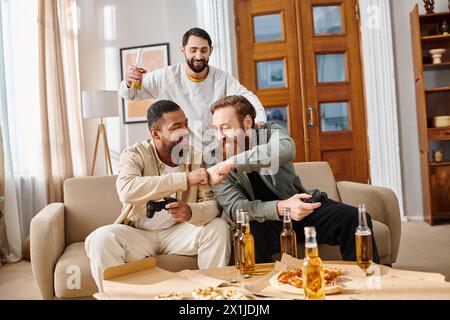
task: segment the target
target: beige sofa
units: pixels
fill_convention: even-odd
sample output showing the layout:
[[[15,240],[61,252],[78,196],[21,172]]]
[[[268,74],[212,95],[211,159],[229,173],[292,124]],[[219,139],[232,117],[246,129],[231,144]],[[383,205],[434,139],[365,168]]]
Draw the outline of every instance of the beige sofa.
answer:
[[[90,272],[89,261],[84,249],[84,241],[87,235],[100,226],[112,223],[122,209],[115,188],[115,176],[71,178],[64,183],[64,203],[53,203],[47,206],[33,218],[31,225],[31,262],[34,276],[44,299],[89,297],[98,290]],[[384,188],[348,182],[340,182],[336,184],[328,164],[323,162],[295,163],[295,168],[306,188],[318,188],[328,193],[330,198],[350,204],[366,203],[368,210],[374,221],[374,232],[382,263],[391,264],[396,260],[400,238],[400,218],[397,198],[391,190]],[[157,256],[159,266],[171,271],[197,268],[197,257],[173,256]],[[325,259],[341,259],[338,247],[324,246],[319,247],[321,256]]]

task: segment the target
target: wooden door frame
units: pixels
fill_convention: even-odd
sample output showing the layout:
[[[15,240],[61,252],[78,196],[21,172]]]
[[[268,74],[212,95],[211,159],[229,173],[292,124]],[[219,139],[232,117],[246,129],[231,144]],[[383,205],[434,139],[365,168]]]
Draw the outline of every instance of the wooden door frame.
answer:
[[[357,34],[356,37],[358,48],[357,61],[360,67],[360,71],[356,80],[352,76],[352,87],[356,85],[359,92],[360,101],[357,102],[361,104],[363,115],[362,114],[363,122],[359,125],[363,125],[364,134],[363,143],[361,143],[361,139],[353,138],[353,145],[360,143],[360,149],[365,151],[364,159],[365,165],[365,177],[367,177],[367,181],[360,181],[370,183],[370,154],[368,130],[368,123],[366,107],[366,99],[364,77],[364,66],[362,56],[362,43],[361,28],[359,14],[359,5],[358,0],[345,0],[347,8],[343,13],[346,19],[352,19],[351,23],[355,23],[357,26],[356,30]],[[304,116],[304,122],[306,125],[307,117],[308,100],[305,95],[306,89],[305,71],[304,68],[306,64],[304,53],[300,46],[304,41],[303,34],[304,32],[302,19],[305,18],[301,16],[302,12],[300,9],[300,0],[295,0],[296,13],[297,19],[300,23],[297,23],[297,28],[299,59],[300,70],[302,99],[303,103],[302,107]],[[311,161],[311,155],[308,127],[304,124],[305,145],[306,155],[307,153],[306,161]],[[348,57],[349,52],[346,52],[346,59],[350,62],[355,60],[355,55],[351,58]],[[346,65],[347,73],[347,77],[351,77],[348,63]],[[329,4],[329,1],[323,0],[323,4]],[[349,120],[353,116],[349,113]],[[315,1],[320,4],[321,0]],[[348,5],[347,1],[353,2]],[[336,1],[336,3],[340,3],[340,1]],[[345,29],[347,23],[345,21]],[[364,148],[361,144],[365,144]],[[344,33],[348,35],[348,32]],[[349,106],[351,108],[351,102]]]
[[[265,89],[258,90],[255,81],[247,81],[252,85],[247,85],[248,89],[257,94],[263,98],[267,91],[271,97],[270,100],[275,101],[282,95],[289,99],[288,108],[288,116],[289,134],[293,137],[296,148],[296,156],[295,161],[305,161],[305,151],[306,153],[305,143],[304,128],[305,124],[304,111],[302,107],[303,103],[302,99],[304,94],[301,88],[298,73],[296,70],[300,70],[298,57],[299,51],[298,52],[299,43],[294,46],[296,55],[295,59],[291,59],[287,64],[286,80],[288,85],[287,90],[285,88]],[[243,3],[250,3],[250,0],[234,0],[235,23],[237,52],[237,65],[240,82],[243,79],[248,80],[248,75],[243,73],[243,68],[239,67],[245,63],[244,59],[240,53],[243,49],[242,44],[239,40],[239,33],[241,22],[239,19],[239,13],[238,4]],[[295,98],[289,92],[291,89],[302,92],[302,96]],[[301,120],[302,126],[302,130],[300,130],[294,125],[295,121]],[[286,38],[282,41],[276,41],[272,43],[276,46],[283,42],[287,42]],[[297,14],[291,13],[293,19],[297,26]],[[292,5],[295,6],[295,0],[281,0],[283,1],[292,2]],[[298,41],[297,34],[290,41]],[[268,13],[276,11],[276,10],[261,11],[261,12]],[[265,44],[264,43],[256,44],[256,48]],[[285,21],[281,29],[285,31],[285,25]],[[295,68],[287,68],[293,64]],[[253,36],[253,30],[248,36]],[[267,0],[267,4],[271,2]],[[262,6],[264,3],[258,4]],[[248,48],[245,45],[244,49]],[[292,55],[292,52],[287,53]],[[280,52],[280,56],[282,56],[281,51]],[[256,74],[254,71],[253,76]],[[286,52],[284,55],[287,56]]]
[[[295,0],[296,23],[297,31],[297,37],[299,65],[301,99],[302,105],[301,105],[303,124],[304,147],[305,151],[305,162],[310,161],[310,144],[308,127],[307,110],[308,105],[307,103],[305,78],[305,69],[304,71],[305,61],[303,51],[301,45],[303,42],[303,28],[301,22],[300,24],[301,19],[298,0]]]

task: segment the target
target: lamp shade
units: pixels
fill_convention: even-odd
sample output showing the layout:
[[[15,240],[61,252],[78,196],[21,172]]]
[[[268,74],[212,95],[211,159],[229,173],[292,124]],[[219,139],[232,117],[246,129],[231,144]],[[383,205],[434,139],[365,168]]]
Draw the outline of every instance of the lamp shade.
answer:
[[[95,118],[118,117],[118,98],[117,91],[100,90],[98,91],[82,91],[82,100],[83,118]]]

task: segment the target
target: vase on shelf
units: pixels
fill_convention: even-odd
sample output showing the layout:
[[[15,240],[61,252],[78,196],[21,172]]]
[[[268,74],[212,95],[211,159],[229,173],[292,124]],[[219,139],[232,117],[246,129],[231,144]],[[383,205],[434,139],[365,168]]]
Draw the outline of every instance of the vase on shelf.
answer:
[[[435,1],[433,0],[423,0],[425,9],[426,10],[426,14],[434,14],[434,7]]]
[[[439,27],[439,30],[442,35],[448,35],[450,32],[450,26],[447,19],[445,17]]]
[[[433,160],[436,164],[437,163],[443,162],[444,158],[443,150],[439,149],[433,152]]]
[[[442,63],[442,57],[443,55],[446,51],[446,49],[440,48],[436,49],[428,50],[433,60],[433,64],[438,64]]]

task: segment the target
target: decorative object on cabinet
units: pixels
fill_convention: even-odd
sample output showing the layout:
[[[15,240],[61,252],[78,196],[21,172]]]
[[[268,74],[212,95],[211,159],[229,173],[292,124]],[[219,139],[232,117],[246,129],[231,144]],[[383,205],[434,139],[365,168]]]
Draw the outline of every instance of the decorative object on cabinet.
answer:
[[[446,49],[440,48],[436,49],[429,50],[430,55],[431,55],[433,60],[433,64],[438,64],[442,63],[442,58],[443,54],[446,52]]]
[[[438,128],[443,127],[450,127],[450,116],[448,115],[446,116],[435,116],[433,119],[433,123],[434,127]]]
[[[434,7],[435,1],[433,0],[423,0],[425,9],[427,14],[434,14]]]
[[[445,17],[442,21],[442,22],[439,27],[439,30],[442,35],[448,35],[450,32],[450,28],[448,20]]]
[[[444,155],[442,150],[440,148],[439,150],[435,150],[433,153],[433,161],[437,163],[443,162],[444,158]]]

